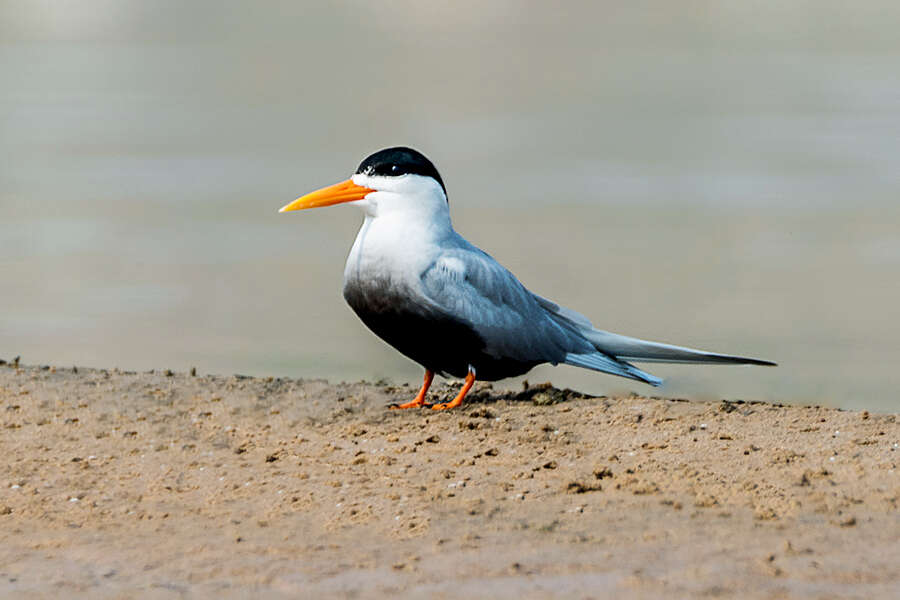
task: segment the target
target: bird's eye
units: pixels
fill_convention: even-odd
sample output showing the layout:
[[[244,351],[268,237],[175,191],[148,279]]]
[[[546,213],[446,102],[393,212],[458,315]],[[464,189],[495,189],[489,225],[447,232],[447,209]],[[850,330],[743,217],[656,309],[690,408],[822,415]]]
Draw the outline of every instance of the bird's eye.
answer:
[[[398,165],[392,165],[391,167],[391,171],[392,173],[396,173],[400,170]]]

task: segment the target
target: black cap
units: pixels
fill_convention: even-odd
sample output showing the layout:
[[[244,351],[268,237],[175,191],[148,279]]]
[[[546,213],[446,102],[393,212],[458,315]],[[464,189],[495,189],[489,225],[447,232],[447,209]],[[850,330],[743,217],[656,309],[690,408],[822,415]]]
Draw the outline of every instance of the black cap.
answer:
[[[407,174],[414,174],[433,178],[438,182],[446,195],[446,189],[441,177],[433,163],[421,153],[411,148],[401,146],[383,149],[367,157],[359,166],[355,173],[384,176],[399,176]]]

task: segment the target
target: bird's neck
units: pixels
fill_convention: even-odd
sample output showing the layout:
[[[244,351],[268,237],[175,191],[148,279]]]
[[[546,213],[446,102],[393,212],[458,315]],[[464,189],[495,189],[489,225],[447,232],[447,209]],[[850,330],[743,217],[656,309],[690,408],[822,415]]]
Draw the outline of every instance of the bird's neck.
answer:
[[[367,213],[347,260],[345,271],[345,285],[350,281],[361,282],[386,279],[394,282],[413,277],[417,278],[422,271],[435,260],[445,240],[455,236],[447,209],[442,213],[409,211],[372,215]]]

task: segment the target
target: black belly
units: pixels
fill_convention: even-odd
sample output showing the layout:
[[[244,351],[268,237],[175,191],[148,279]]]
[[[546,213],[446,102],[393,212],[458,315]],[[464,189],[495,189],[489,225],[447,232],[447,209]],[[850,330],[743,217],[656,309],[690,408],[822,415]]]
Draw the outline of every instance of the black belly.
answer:
[[[348,282],[344,289],[345,300],[367,326],[378,336],[406,356],[429,370],[442,374],[461,378],[466,376],[469,365],[475,368],[477,380],[493,381],[526,373],[541,362],[519,360],[488,355],[485,351],[485,341],[472,327],[461,321],[428,307],[412,302],[409,295],[398,292],[395,286],[367,282],[364,287]]]

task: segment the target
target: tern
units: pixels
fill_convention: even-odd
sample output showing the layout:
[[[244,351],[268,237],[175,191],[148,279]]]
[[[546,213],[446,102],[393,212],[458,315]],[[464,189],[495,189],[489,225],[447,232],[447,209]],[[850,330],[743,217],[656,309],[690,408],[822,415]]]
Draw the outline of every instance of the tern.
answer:
[[[585,316],[529,291],[509,270],[458,234],[452,226],[445,184],[432,162],[419,152],[407,147],[391,147],[377,152],[364,159],[350,179],[302,196],[279,210],[285,212],[346,203],[362,208],[365,217],[345,265],[342,293],[347,303],[370,330],[425,369],[423,385],[414,400],[391,407],[402,409],[427,406],[439,411],[459,406],[477,379],[491,381],[522,375],[541,363],[566,364],[620,376],[657,386],[663,381],[627,362],[644,362],[776,365],[769,361],[721,354],[639,339],[596,329]],[[426,395],[435,374],[466,379],[453,401],[426,405]]]

